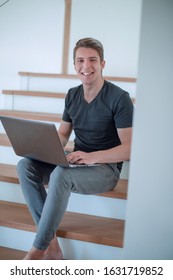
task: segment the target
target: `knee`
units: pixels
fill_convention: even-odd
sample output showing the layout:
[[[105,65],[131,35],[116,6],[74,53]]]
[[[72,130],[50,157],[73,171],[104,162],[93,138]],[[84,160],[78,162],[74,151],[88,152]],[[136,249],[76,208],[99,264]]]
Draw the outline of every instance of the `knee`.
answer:
[[[62,179],[63,179],[68,176],[68,172],[65,170],[68,168],[62,168],[64,167],[57,166],[53,171],[51,174],[50,179],[53,180],[58,180],[58,181]]]
[[[22,158],[17,164],[16,169],[19,176],[24,173],[28,170],[31,170],[32,165],[32,161],[31,160],[26,158]]]
[[[17,168],[16,166],[17,171],[19,171],[25,168],[25,167],[28,163],[28,159],[26,158],[22,158],[17,164]]]
[[[74,179],[71,173],[71,169],[58,166],[57,166],[52,173],[50,177],[50,181],[51,183],[53,182],[60,187],[63,188],[65,187],[65,189],[72,190],[74,187],[73,179]]]

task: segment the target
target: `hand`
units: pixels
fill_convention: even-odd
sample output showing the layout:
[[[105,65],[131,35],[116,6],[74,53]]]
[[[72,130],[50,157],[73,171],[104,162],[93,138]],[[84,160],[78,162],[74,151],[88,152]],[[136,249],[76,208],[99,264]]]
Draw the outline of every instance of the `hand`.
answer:
[[[96,162],[96,160],[95,153],[88,153],[80,151],[77,151],[73,152],[67,155],[67,159],[69,163],[74,164],[95,164]]]

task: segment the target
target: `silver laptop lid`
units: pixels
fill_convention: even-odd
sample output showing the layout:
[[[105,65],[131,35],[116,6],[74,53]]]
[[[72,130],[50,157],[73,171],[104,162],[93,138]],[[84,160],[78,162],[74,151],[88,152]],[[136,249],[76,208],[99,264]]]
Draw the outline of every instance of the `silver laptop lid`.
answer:
[[[12,117],[0,116],[0,119],[3,125],[7,135],[16,154],[16,155],[33,159],[53,164],[65,166],[70,166],[67,160],[62,146],[59,138],[57,130],[55,125],[51,123],[42,122],[17,118]]]

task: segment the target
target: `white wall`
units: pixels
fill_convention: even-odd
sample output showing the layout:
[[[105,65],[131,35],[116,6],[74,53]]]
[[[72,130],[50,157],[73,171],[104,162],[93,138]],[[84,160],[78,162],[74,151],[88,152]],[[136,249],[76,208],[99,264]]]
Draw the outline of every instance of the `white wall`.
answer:
[[[11,0],[0,8],[0,86],[0,90],[5,89],[19,89],[19,79],[17,76],[18,71],[49,72],[60,72],[61,70],[63,32],[64,16],[64,0],[48,0],[50,1],[42,0],[19,0],[15,1]]]
[[[172,30],[173,24],[173,0],[143,0],[141,33],[139,57],[138,81],[136,107],[134,121],[134,129],[132,151],[127,208],[125,243],[125,248],[124,259],[173,259],[173,179],[172,175],[173,161],[173,98],[172,89],[173,61],[173,34]]]
[[[19,89],[19,78],[17,75],[18,71],[24,71],[54,73],[61,73],[62,63],[63,32],[64,26],[64,16],[65,0],[24,0],[11,0],[0,8],[0,93],[4,89]],[[101,40],[105,46],[105,57],[107,61],[107,66],[105,70],[105,75],[120,76],[129,76],[136,77],[138,52],[140,16],[141,8],[141,0],[101,0],[89,1],[72,0],[72,10],[70,48],[69,73],[73,73],[72,51],[75,43],[80,37],[93,36]],[[0,109],[3,108],[3,100],[0,94]]]
[[[69,73],[74,72],[72,61],[72,51],[75,44],[81,37],[93,37],[98,39],[103,43],[105,51],[106,66],[103,74],[112,76],[133,77],[137,77],[138,50],[139,46],[140,19],[141,13],[141,0],[86,0],[72,0],[73,3],[72,8],[71,31],[69,62]]]

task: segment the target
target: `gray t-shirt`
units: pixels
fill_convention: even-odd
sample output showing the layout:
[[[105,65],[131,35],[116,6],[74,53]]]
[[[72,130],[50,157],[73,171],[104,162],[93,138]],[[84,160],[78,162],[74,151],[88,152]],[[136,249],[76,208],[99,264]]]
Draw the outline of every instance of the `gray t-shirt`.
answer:
[[[133,105],[130,97],[128,93],[120,88],[111,83],[107,81],[104,81],[104,84],[100,92],[92,102],[88,103],[84,98],[83,85],[70,89],[66,97],[65,102],[65,107],[62,119],[67,122],[72,122],[73,127],[75,134],[74,144],[75,143],[74,149],[77,150],[88,152],[103,150],[115,147],[121,143],[117,133],[117,128],[126,128],[132,126],[133,110]]]

